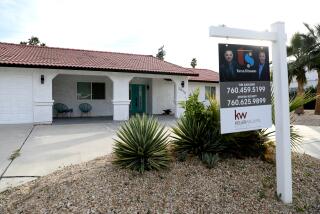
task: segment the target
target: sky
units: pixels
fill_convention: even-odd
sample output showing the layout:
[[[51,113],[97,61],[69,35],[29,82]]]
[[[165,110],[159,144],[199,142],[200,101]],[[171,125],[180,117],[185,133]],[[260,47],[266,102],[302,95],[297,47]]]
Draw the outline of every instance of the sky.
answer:
[[[272,0],[265,1],[249,0],[164,0],[158,1],[148,0],[9,0],[0,0],[0,42],[7,42],[18,43],[22,41],[26,41],[32,36],[36,36],[48,46],[106,51],[155,55],[159,47],[163,45],[166,52],[165,60],[182,66],[190,67],[191,58],[196,58],[198,62],[197,68],[206,68],[218,71],[218,43],[231,43],[269,45],[269,42],[236,40],[224,38],[215,38],[209,37],[209,26],[225,25],[231,27],[262,31],[269,30],[272,23],[279,21],[285,22],[288,42],[295,31],[306,32],[303,21],[312,25],[320,23],[319,0],[292,1]]]

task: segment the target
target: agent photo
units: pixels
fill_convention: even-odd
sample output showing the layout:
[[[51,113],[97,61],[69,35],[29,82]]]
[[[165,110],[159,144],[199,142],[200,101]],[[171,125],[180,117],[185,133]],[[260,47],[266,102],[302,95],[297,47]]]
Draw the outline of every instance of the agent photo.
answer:
[[[234,60],[234,55],[232,50],[230,49],[228,49],[224,51],[224,56],[222,64],[219,67],[220,76],[220,80],[221,82],[228,81],[232,81],[236,80],[237,74],[236,75],[236,70],[237,66],[235,61]]]
[[[257,80],[260,81],[270,81],[270,74],[269,67],[269,63],[267,62],[266,53],[264,50],[260,50],[258,55],[258,59],[259,63],[257,63],[257,69],[256,67],[257,73]]]

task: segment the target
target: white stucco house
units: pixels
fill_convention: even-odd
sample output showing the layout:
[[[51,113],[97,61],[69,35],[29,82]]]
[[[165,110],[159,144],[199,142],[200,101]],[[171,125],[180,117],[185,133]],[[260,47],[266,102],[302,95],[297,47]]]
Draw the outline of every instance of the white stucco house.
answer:
[[[89,116],[112,116],[113,120],[119,121],[128,119],[130,114],[138,113],[157,114],[162,114],[163,110],[170,109],[175,116],[179,117],[183,112],[179,102],[187,99],[188,95],[196,88],[200,87],[200,101],[206,102],[205,92],[218,96],[219,86],[218,73],[209,70],[185,68],[156,58],[150,55],[143,55],[59,48],[43,47],[5,43],[0,43],[0,124],[16,124],[20,123],[51,124],[55,115],[54,104],[61,103],[74,111],[69,116],[76,117],[82,116],[78,106],[82,103],[89,103],[92,107]]]
[[[318,83],[318,74],[317,70],[311,70],[307,72],[306,73],[306,80],[307,80],[305,85],[304,86],[305,89],[311,87],[316,88]],[[290,91],[296,91],[298,87],[298,84],[296,79],[295,76],[289,86]]]

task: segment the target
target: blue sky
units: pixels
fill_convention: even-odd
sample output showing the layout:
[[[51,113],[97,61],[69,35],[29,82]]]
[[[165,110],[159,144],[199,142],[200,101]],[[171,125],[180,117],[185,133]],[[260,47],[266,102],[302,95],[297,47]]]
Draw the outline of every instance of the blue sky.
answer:
[[[195,56],[198,60],[198,67],[218,70],[217,53],[217,43],[221,42],[257,44],[269,44],[258,42],[209,38],[208,29],[210,25],[219,25],[224,24],[230,27],[244,28],[262,31],[268,29],[274,21],[285,21],[289,39],[295,31],[305,31],[302,22],[306,22],[312,25],[320,21],[320,14],[318,10],[320,6],[320,0],[309,0],[302,4],[301,1],[288,1],[270,0],[266,1],[246,0],[241,1],[235,0],[224,1],[204,0],[134,0],[42,0],[0,0],[0,41],[18,43],[26,40],[33,35],[37,36],[49,46],[99,50],[155,55],[159,47],[164,45],[167,52],[166,60],[182,66],[190,66],[190,61]]]

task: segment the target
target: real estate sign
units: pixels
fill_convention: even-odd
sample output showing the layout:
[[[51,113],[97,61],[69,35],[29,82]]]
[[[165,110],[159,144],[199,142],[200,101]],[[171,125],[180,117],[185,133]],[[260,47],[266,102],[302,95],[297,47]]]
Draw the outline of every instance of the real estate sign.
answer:
[[[272,123],[271,91],[270,80],[269,57],[268,47],[228,44],[219,44],[219,61],[220,91],[220,102],[221,134],[261,129],[270,127]]]

